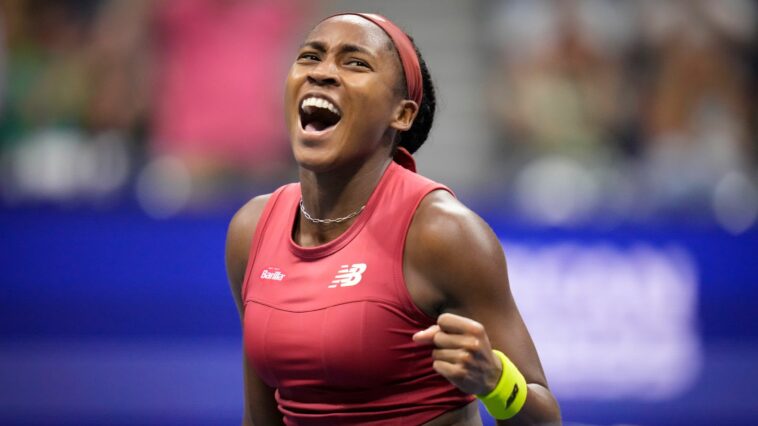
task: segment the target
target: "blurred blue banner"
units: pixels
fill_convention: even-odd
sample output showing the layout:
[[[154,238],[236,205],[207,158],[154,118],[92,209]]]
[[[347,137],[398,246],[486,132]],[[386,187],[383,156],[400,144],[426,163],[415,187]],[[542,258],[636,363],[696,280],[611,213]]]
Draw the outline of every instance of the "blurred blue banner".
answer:
[[[240,328],[225,276],[223,254],[228,215],[151,219],[135,208],[109,212],[32,208],[0,211],[0,332],[0,424],[236,424],[241,413]],[[512,289],[537,345],[550,382],[560,400],[567,424],[751,424],[758,415],[758,399],[751,393],[758,378],[758,332],[755,325],[758,231],[735,237],[717,229],[669,226],[665,228],[631,227],[611,231],[539,229],[484,214],[505,245]]]

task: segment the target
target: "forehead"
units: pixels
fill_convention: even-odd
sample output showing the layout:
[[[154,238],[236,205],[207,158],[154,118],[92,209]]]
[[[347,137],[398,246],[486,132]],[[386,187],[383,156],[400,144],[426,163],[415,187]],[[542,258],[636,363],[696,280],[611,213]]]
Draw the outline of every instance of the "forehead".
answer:
[[[326,19],[319,23],[309,34],[306,38],[305,42],[318,41],[323,42],[329,46],[335,46],[341,44],[352,44],[357,45],[378,53],[388,47],[392,46],[389,36],[379,27],[373,23],[359,16],[353,15],[340,15]]]

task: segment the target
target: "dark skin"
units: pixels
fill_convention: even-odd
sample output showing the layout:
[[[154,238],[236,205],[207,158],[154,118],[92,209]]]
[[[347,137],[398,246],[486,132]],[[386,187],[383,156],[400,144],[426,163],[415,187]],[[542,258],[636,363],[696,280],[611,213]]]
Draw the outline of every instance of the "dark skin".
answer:
[[[401,66],[386,34],[372,23],[356,16],[338,16],[322,22],[309,34],[287,78],[285,104],[293,151],[300,168],[300,180],[305,207],[314,217],[331,218],[344,216],[365,204],[389,163],[397,132],[409,130],[418,109],[417,103],[405,99],[399,87]],[[518,367],[528,382],[527,401],[518,415],[511,419],[498,421],[498,425],[560,424],[560,414],[557,402],[549,390],[534,346],[510,293],[504,256],[498,239],[486,223],[447,192],[435,190],[423,199],[414,215],[403,256],[403,270],[409,293],[417,306],[437,321],[436,325],[413,336],[416,342],[433,344],[434,369],[464,392],[475,394],[487,393],[495,387],[502,371],[501,363],[491,352],[492,348],[501,349]],[[241,292],[252,236],[269,195],[254,198],[239,210],[230,223],[227,237],[226,260],[231,287],[241,318],[244,310]],[[282,425],[282,418],[274,399],[274,390],[260,380],[243,359],[245,390],[244,425]],[[328,97],[340,110],[342,117],[333,129],[322,134],[309,133],[300,125],[299,108],[301,100],[313,94]],[[315,246],[333,240],[347,230],[354,220],[329,225],[315,224],[299,217],[292,232],[295,242],[303,246]],[[433,426],[482,424],[474,401],[461,409],[448,412],[426,424]]]

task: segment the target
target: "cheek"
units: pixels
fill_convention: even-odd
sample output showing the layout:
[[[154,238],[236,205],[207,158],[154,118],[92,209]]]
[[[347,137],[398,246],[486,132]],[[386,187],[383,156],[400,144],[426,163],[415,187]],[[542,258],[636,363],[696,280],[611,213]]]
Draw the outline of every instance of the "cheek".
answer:
[[[285,82],[284,99],[284,110],[285,122],[288,128],[297,117],[297,89],[300,83],[299,83],[302,78],[294,69],[291,69]]]
[[[394,100],[395,92],[392,88],[375,75],[366,74],[361,76],[357,76],[351,79],[350,84],[351,92],[358,94],[351,99],[353,105],[360,107],[363,112],[375,117],[386,115]]]
[[[374,91],[373,96],[363,98],[358,101],[360,104],[360,109],[363,113],[363,118],[367,125],[374,126],[383,132],[391,123],[394,111],[394,106],[393,97],[389,96],[385,93],[378,93]]]
[[[290,107],[291,103],[294,99],[296,91],[297,83],[299,81],[299,77],[295,71],[291,70],[288,75],[285,81],[285,89],[284,93],[285,99],[285,107]]]

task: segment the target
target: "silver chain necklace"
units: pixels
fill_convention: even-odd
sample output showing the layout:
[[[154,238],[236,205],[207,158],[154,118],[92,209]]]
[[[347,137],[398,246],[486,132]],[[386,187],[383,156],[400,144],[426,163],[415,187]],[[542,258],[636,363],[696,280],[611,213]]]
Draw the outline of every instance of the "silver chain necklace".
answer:
[[[338,218],[332,219],[323,219],[313,218],[305,209],[303,200],[301,199],[299,204],[300,210],[305,218],[311,222],[319,224],[323,224],[340,223],[350,219],[356,216],[363,211],[366,206],[364,205],[358,209],[351,213],[346,216]]]

